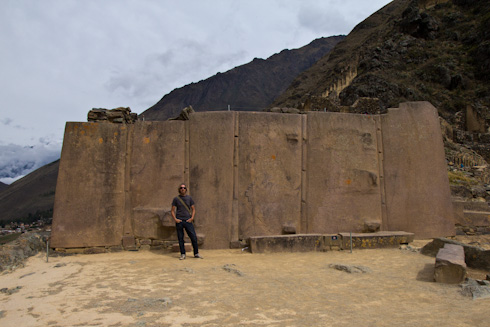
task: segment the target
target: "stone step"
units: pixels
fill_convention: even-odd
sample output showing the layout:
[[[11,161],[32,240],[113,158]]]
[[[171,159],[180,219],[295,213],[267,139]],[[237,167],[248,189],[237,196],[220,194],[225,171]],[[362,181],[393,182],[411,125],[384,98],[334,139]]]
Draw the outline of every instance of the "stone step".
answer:
[[[455,223],[464,226],[490,226],[490,208],[487,202],[481,202],[463,201],[453,200],[453,204],[454,212]]]
[[[465,210],[461,211],[457,211],[455,210],[454,214],[455,220],[455,224],[458,224],[462,226],[471,226],[475,227],[482,226],[490,226],[490,212],[476,211],[469,211]]]
[[[415,234],[401,231],[380,231],[382,232],[370,233],[352,233],[352,249],[362,249],[385,248],[398,248],[402,244],[407,244],[414,241],[414,235]],[[350,233],[339,233],[342,237],[343,249],[350,249]]]
[[[476,211],[490,211],[490,207],[488,203],[487,202],[471,201],[464,201],[452,200],[453,205],[459,209],[463,210]]]

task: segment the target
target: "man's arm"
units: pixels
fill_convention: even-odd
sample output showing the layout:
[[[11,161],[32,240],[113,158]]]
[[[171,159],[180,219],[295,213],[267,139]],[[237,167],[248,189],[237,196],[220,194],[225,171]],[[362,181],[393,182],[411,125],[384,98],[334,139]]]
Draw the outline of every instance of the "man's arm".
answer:
[[[195,205],[192,205],[191,208],[192,213],[191,214],[191,218],[187,221],[189,222],[193,222],[195,214]]]
[[[181,220],[176,218],[175,212],[176,208],[175,206],[172,206],[171,210],[171,214],[173,218],[176,223],[180,223],[181,221]]]

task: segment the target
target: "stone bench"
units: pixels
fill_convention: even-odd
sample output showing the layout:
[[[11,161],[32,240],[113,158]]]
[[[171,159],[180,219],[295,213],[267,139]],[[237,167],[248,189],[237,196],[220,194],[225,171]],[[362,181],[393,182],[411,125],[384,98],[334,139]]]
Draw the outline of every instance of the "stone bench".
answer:
[[[342,250],[350,250],[351,233],[341,233],[339,234],[297,234],[281,235],[255,236],[249,238],[250,247],[251,253],[278,252],[300,252],[317,251]],[[414,234],[401,231],[390,231],[388,232],[364,233],[352,233],[352,245],[353,249],[396,248],[403,244],[411,243],[414,239]]]
[[[252,253],[277,252],[298,252],[319,251],[323,251],[323,245],[324,243],[322,234],[291,234],[287,235],[256,236],[250,238],[250,249]]]
[[[352,233],[352,249],[362,249],[385,248],[398,248],[402,244],[407,244],[413,242],[415,234],[401,231],[380,231],[382,232],[370,233]],[[341,237],[342,237],[343,249],[350,249],[350,241],[351,233],[340,233]]]
[[[464,282],[466,275],[466,265],[465,260],[464,249],[462,246],[453,244],[445,244],[443,248],[440,248],[436,256],[435,263],[434,275],[434,279],[436,282],[452,284],[458,284]]]

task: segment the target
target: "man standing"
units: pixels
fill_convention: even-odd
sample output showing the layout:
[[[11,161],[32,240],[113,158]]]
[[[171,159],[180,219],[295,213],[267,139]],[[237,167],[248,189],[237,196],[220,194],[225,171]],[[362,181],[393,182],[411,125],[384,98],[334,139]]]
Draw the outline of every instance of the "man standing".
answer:
[[[195,213],[195,204],[191,196],[187,195],[186,196],[187,188],[185,184],[181,184],[179,187],[179,195],[173,199],[171,213],[172,216],[175,221],[181,256],[180,255],[180,260],[184,260],[186,258],[184,242],[184,228],[191,240],[195,258],[203,259],[203,257],[199,254],[196,233],[193,224]]]

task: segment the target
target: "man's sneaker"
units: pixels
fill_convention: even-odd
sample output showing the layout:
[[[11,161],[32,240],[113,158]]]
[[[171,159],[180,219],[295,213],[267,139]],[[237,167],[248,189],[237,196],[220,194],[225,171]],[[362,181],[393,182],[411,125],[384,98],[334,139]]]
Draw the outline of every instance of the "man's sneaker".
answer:
[[[203,259],[203,257],[198,253],[193,256],[196,258]]]
[[[185,254],[181,254],[180,259],[180,260],[184,260],[186,257],[186,255]]]

